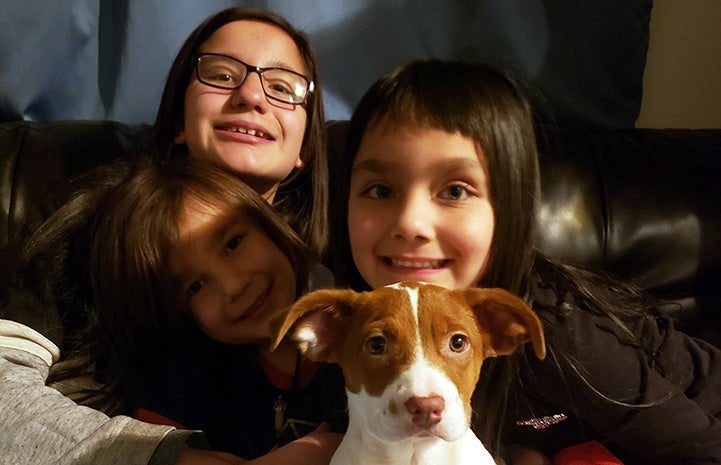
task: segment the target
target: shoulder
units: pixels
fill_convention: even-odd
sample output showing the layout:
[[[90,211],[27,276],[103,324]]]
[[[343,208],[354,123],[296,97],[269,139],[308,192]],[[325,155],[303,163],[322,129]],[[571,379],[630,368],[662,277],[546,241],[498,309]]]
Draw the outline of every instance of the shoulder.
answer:
[[[532,306],[543,322],[548,354],[546,360],[538,361],[528,351],[529,381],[547,394],[562,385],[591,396],[636,403],[663,398],[667,391],[649,397],[651,380],[664,389],[680,388],[682,392],[701,383],[717,383],[721,376],[721,350],[676,330],[671,319],[648,315],[628,321],[584,307],[572,294],[539,280],[534,285],[532,292]]]
[[[624,332],[608,315],[598,314],[578,304],[575,296],[570,291],[560,289],[552,283],[539,280],[532,285],[531,292],[531,306],[542,321],[548,344],[554,347],[575,352],[587,346],[596,345],[599,337],[606,340],[608,334],[618,337]]]
[[[600,393],[611,398],[627,395],[630,387],[637,390],[646,371],[653,368],[648,353],[640,343],[640,334],[648,330],[641,327],[627,326],[609,315],[597,312],[583,306],[570,291],[561,289],[551,283],[539,280],[532,287],[532,307],[543,323],[548,355],[545,360],[539,361],[529,355],[527,358],[535,384],[543,386],[542,390],[547,392],[560,382],[565,386],[575,386],[590,395]],[[655,322],[651,319],[651,330],[658,332]]]
[[[616,301],[607,301],[603,299],[595,299],[592,280],[587,280],[581,285],[585,293],[578,290],[579,283],[572,283],[573,278],[564,275],[562,270],[557,270],[553,275],[536,275],[530,285],[530,304],[541,319],[549,343],[557,348],[573,352],[610,343],[625,345],[641,350],[645,350],[662,336],[657,319],[649,311],[624,314],[618,311],[623,304],[621,297]]]
[[[311,291],[320,289],[331,288],[336,285],[335,278],[333,274],[330,269],[325,266],[321,264],[317,264],[311,271],[310,280],[310,284],[309,288]]]
[[[59,359],[60,353],[59,348],[50,340],[32,328],[11,320],[0,319],[0,348],[5,349],[15,349],[33,355],[44,362],[48,368]]]

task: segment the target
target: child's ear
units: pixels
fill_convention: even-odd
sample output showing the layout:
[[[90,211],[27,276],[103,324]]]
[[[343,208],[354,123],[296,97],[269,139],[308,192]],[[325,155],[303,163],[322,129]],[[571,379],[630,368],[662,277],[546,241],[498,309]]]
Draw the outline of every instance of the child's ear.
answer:
[[[175,144],[181,145],[186,143],[186,137],[184,127],[184,121],[178,121],[176,124],[176,134],[173,140]]]
[[[174,142],[179,145],[181,144],[185,144],[186,140],[185,136],[185,132],[182,128],[177,134],[174,139]]]

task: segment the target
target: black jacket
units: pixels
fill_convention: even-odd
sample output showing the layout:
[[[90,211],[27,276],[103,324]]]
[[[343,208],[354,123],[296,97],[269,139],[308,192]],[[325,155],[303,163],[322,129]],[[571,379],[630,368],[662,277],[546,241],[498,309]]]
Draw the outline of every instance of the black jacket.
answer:
[[[684,465],[721,463],[721,352],[709,344],[676,330],[669,318],[645,318],[628,327],[635,336],[653,337],[651,351],[642,350],[636,341],[608,317],[581,310],[567,294],[560,296],[549,288],[538,287],[535,292],[536,298],[534,308],[543,319],[549,353],[544,361],[537,361],[529,347],[524,355],[519,374],[519,382],[511,396],[512,406],[507,424],[510,442],[523,443],[541,450],[551,457],[562,448],[590,440],[600,441],[627,465],[642,464]],[[549,425],[534,430],[531,419],[550,417]]]

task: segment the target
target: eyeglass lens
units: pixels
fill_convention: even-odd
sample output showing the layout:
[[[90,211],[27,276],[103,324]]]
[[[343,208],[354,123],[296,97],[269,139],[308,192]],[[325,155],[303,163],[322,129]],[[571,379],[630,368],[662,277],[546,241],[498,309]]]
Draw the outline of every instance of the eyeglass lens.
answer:
[[[234,89],[240,87],[250,71],[259,72],[264,92],[269,97],[287,103],[299,104],[303,102],[308,92],[309,84],[305,78],[293,72],[279,68],[267,68],[258,70],[230,57],[215,55],[201,55],[198,60],[198,77],[201,82],[214,87],[226,89]]]

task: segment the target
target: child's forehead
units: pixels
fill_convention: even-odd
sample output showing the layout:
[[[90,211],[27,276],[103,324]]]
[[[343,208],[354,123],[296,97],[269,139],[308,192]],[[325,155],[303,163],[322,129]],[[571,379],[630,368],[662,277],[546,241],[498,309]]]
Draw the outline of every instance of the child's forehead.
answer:
[[[182,236],[194,230],[205,229],[209,229],[222,226],[228,223],[245,223],[251,226],[256,226],[246,211],[246,206],[238,202],[232,202],[222,196],[208,194],[204,195],[196,193],[189,193],[185,197],[182,203],[181,210],[178,223],[179,235]]]
[[[432,129],[437,127],[428,121],[420,120],[410,111],[406,114],[386,113],[376,115],[370,119],[364,133],[374,132],[379,133],[391,133],[401,128],[416,128],[420,130],[425,129]]]
[[[427,118],[423,118],[419,119],[412,115],[401,115],[387,114],[371,119],[365,129],[361,138],[361,143],[370,137],[396,137],[401,133],[409,133],[414,135],[414,138],[422,137],[428,133],[440,134],[449,138],[462,138],[467,140],[478,147],[478,151],[481,152],[480,145],[475,137],[459,127],[445,127],[440,122]]]
[[[474,138],[457,131],[449,131],[441,127],[430,125],[421,125],[409,120],[388,120],[378,120],[373,125],[369,125],[362,138],[359,148],[354,157],[354,163],[358,164],[359,158],[364,158],[370,155],[379,161],[385,158],[393,158],[386,156],[396,152],[408,152],[422,154],[431,151],[446,155],[450,158],[469,155],[478,162],[485,167],[486,163],[485,153],[478,142]],[[392,160],[383,160],[389,162]]]

